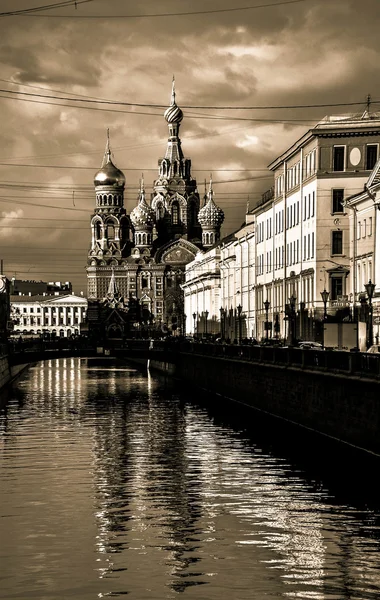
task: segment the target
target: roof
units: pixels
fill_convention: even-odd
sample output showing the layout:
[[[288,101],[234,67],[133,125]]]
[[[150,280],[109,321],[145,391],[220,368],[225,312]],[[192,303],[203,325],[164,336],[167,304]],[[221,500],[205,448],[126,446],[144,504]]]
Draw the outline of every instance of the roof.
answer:
[[[10,298],[10,302],[14,304],[30,304],[30,303],[62,305],[62,306],[79,303],[87,306],[87,299],[82,296],[77,296],[73,294],[69,294],[65,295],[54,296],[38,295],[29,296],[11,295]]]
[[[380,133],[380,112],[369,113],[365,111],[360,114],[356,113],[326,116],[313,127],[310,129],[291,146],[269,164],[268,168],[273,171],[283,162],[307,144],[311,140],[316,137],[331,137],[354,134],[360,135]]]

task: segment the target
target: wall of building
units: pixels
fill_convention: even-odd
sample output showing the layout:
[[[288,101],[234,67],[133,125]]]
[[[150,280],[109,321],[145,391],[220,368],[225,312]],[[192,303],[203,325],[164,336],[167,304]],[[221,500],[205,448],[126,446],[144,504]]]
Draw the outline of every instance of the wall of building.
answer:
[[[380,419],[379,385],[377,381],[366,380],[358,377],[321,372],[281,365],[246,362],[192,354],[177,354],[175,375],[201,388],[274,415],[361,448],[380,454],[380,440],[378,435]],[[166,372],[168,363],[151,361],[151,367]]]

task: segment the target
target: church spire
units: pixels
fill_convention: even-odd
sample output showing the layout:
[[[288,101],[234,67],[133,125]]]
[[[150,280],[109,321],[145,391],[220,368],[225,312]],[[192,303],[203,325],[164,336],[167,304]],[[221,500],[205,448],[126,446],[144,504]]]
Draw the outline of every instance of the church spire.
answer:
[[[102,168],[104,168],[107,164],[112,163],[110,145],[110,139],[109,128],[107,128],[107,133],[106,146],[104,156],[102,163]]]
[[[119,297],[119,291],[117,285],[115,275],[113,267],[112,269],[111,276],[108,289],[107,296],[108,300],[113,300]]]
[[[176,104],[175,101],[175,77],[173,73],[172,84],[171,101],[171,106],[174,106]]]

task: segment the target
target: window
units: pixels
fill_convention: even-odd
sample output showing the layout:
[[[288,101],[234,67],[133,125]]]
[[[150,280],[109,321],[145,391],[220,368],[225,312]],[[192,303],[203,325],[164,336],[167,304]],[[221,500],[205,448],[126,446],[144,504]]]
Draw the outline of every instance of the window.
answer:
[[[147,288],[148,286],[148,278],[146,277],[142,277],[141,282],[142,289],[143,288]]]
[[[343,211],[344,190],[342,189],[333,189],[332,192],[332,212],[335,213],[342,213]]]
[[[361,223],[362,222],[358,221],[357,226],[357,240],[360,240],[361,238]]]
[[[108,240],[113,240],[115,237],[115,229],[113,224],[112,223],[108,223],[107,226],[107,236]]]
[[[365,238],[367,234],[367,221],[368,220],[364,219],[363,224],[363,238]]]
[[[342,296],[343,292],[343,281],[342,277],[332,277],[331,282],[331,299],[333,300],[337,300],[338,296]]]
[[[101,239],[102,235],[101,223],[98,220],[95,225],[95,235],[97,240]]]
[[[369,217],[369,221],[368,236],[371,236],[372,234],[372,217]]]
[[[174,225],[178,225],[179,223],[179,205],[177,201],[174,201],[171,208],[172,220],[172,224]]]
[[[343,252],[343,232],[339,230],[335,231],[332,231],[332,255],[341,255]]]
[[[333,165],[333,170],[336,171],[344,171],[345,148],[345,147],[346,146],[334,146]]]
[[[374,167],[377,161],[378,148],[377,144],[366,145],[366,170],[372,170]]]

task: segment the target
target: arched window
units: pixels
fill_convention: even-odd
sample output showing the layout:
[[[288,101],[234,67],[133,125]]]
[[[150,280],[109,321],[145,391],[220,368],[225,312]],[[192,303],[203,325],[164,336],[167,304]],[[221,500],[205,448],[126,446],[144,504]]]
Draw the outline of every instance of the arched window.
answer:
[[[159,220],[163,218],[164,216],[164,208],[162,202],[158,202],[156,206],[156,219]]]
[[[109,240],[113,240],[115,237],[115,228],[113,223],[108,223],[107,226],[107,239]]]
[[[102,232],[100,220],[95,223],[95,234],[96,240],[97,240],[101,239],[102,235]]]
[[[179,213],[180,215],[179,203],[176,201],[174,201],[171,208],[172,222],[173,225],[178,225],[179,223]]]

